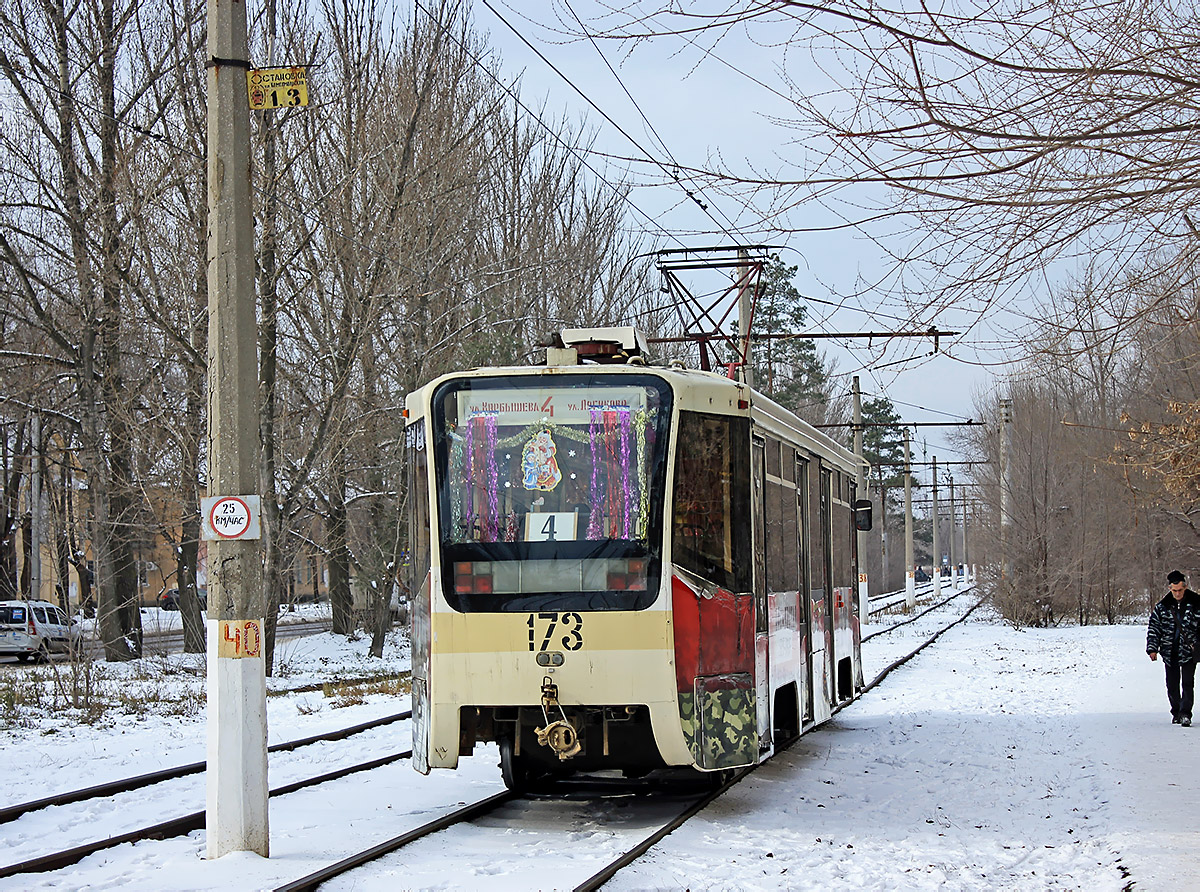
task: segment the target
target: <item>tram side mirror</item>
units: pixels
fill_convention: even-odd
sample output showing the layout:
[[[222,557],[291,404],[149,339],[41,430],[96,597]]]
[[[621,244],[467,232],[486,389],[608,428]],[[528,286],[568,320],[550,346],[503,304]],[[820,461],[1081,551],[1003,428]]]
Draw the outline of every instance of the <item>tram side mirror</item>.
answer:
[[[854,515],[855,527],[857,531],[870,531],[873,525],[872,512],[872,505],[869,499],[860,499],[855,501],[854,506]]]

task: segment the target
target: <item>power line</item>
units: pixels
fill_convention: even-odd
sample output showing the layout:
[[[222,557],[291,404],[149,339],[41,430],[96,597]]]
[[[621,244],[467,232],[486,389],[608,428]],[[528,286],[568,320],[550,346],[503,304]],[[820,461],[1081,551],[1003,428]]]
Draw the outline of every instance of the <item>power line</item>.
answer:
[[[680,165],[661,136],[615,70],[592,36],[586,29],[568,0],[562,0],[563,4],[578,24],[591,44],[647,126],[659,145],[676,168],[670,174],[685,192],[707,213],[706,206],[697,200],[692,192],[684,187],[678,173]],[[737,228],[725,213],[718,208],[718,212],[730,227]],[[723,231],[732,238],[728,230],[722,227]]]
[[[636,148],[642,153],[648,162],[656,166],[665,174],[678,183],[688,197],[727,237],[736,242],[737,238],[726,229],[710,212],[708,207],[693,191],[686,188],[675,173],[657,159],[592,99],[523,35],[487,0],[481,0],[484,6],[559,77]]]
[[[590,165],[575,148],[562,141],[561,137],[537,115],[503,82],[442,23],[418,0],[413,0],[415,7],[420,10],[450,38],[479,69],[496,83],[534,122],[545,130],[553,139],[574,156],[585,168],[616,193],[628,205],[666,236],[682,245],[678,238],[659,223],[655,218],[632,202],[625,190],[618,189]],[[508,22],[501,17],[487,1],[483,0],[484,4],[508,27],[524,42],[529,43]],[[599,113],[604,114],[598,107]]]

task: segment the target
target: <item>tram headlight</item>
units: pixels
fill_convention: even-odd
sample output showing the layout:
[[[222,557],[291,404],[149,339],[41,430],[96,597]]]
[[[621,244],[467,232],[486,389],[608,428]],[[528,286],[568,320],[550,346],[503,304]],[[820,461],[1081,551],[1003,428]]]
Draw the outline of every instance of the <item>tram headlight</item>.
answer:
[[[491,594],[493,591],[492,562],[455,562],[454,567],[455,591],[464,594]]]
[[[634,558],[626,560],[615,561],[608,571],[607,585],[608,589],[614,591],[645,591],[647,587],[647,561],[643,558]]]

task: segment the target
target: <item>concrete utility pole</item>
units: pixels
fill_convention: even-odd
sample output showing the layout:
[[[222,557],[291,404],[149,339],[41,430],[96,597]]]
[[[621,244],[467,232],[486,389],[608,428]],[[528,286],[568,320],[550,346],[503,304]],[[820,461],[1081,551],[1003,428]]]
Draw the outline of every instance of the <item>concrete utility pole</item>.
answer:
[[[909,430],[905,427],[904,454],[905,465],[904,474],[905,508],[905,549],[906,611],[915,608],[915,583],[913,530],[911,478],[911,458]]]
[[[941,572],[942,568],[939,531],[940,523],[938,497],[937,457],[932,455],[932,542],[933,560],[932,577],[934,599],[940,598],[941,592]]]
[[[853,410],[853,449],[858,462],[856,478],[857,499],[867,498],[868,480],[863,455],[862,410],[860,381],[857,375],[852,378]],[[858,530],[856,537],[859,562],[858,590],[860,623],[865,624],[869,614],[868,603],[869,598],[867,573],[862,563],[866,548],[866,534]]]
[[[249,68],[245,0],[207,0],[208,80],[208,279],[209,313],[208,374],[208,497],[238,497],[258,492],[257,376],[254,233],[250,194],[250,122],[246,72]],[[208,695],[207,852],[210,859],[241,850],[269,856],[265,664],[261,639],[265,609],[258,541],[220,538],[208,544]]]
[[[972,577],[968,545],[968,509],[967,500],[964,495],[962,510],[962,539],[963,543],[962,560],[964,571],[964,583],[969,584]]]
[[[887,591],[890,584],[890,549],[888,540],[886,507],[887,503],[887,488],[883,483],[882,470],[880,468],[880,482],[879,487],[881,507],[879,525],[880,533],[881,571],[880,590]]]
[[[1001,583],[1007,584],[1010,577],[1007,551],[1009,527],[1009,496],[1008,475],[1009,453],[1011,442],[1011,399],[1000,399],[999,404],[1003,426],[1000,447],[1000,474],[999,478],[1001,527],[1000,533],[1001,545]]]
[[[949,502],[950,537],[949,549],[950,555],[950,585],[952,590],[956,590],[958,583],[957,577],[958,571],[956,541],[956,517],[954,493],[954,477],[949,474],[949,487],[950,491]]]

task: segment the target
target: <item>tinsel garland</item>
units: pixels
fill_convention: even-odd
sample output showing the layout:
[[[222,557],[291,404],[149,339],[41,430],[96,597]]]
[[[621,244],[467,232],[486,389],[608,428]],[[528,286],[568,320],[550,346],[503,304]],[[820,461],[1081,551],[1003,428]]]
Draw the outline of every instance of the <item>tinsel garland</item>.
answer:
[[[658,410],[592,409],[587,431],[543,419],[504,439],[498,439],[497,415],[482,413],[469,418],[465,427],[465,437],[451,430],[450,478],[462,481],[462,487],[453,487],[450,501],[451,527],[467,539],[484,541],[513,540],[519,535],[515,515],[500,516],[499,479],[496,450],[522,444],[539,431],[550,431],[554,437],[590,445],[592,462],[588,540],[616,534],[626,539],[646,537],[649,509],[649,489],[646,484],[647,456],[654,437],[653,422]],[[620,481],[614,479],[619,467]]]
[[[601,495],[599,481],[599,475],[601,463],[597,447],[601,411],[593,408],[590,412],[589,436],[592,458],[592,473],[589,503],[591,507],[587,536],[589,540],[603,538],[601,511],[599,509]]]
[[[645,539],[647,532],[649,501],[649,488],[647,484],[646,471],[647,426],[649,418],[647,411],[643,409],[637,411],[634,416],[634,425],[637,459],[637,480],[639,488],[639,500],[637,522],[635,532],[636,538],[640,540]]]
[[[495,415],[485,415],[485,422],[485,474],[484,487],[487,499],[487,515],[483,520],[481,532],[483,541],[496,541],[499,536],[499,509],[498,472],[496,461],[497,419]]]
[[[475,540],[475,519],[474,476],[475,454],[474,435],[476,418],[470,418],[465,430],[463,487],[464,497],[463,515],[464,531],[464,541]]]
[[[452,429],[449,433],[450,443],[450,459],[449,476],[450,480],[459,484],[450,486],[450,524],[451,534],[458,541],[468,538],[464,526],[463,509],[464,494],[469,488],[461,484],[467,483],[465,464],[465,439]]]
[[[466,527],[466,538],[481,541],[495,541],[499,534],[499,512],[498,471],[495,459],[497,428],[497,417],[493,414],[482,414],[471,417],[468,422],[464,447],[467,465],[465,469],[464,478],[467,505],[463,517]],[[477,496],[480,492],[484,496],[478,515],[476,511]],[[476,520],[478,516],[478,537],[476,537]]]
[[[638,467],[636,476],[631,467],[630,439],[634,426],[629,409],[598,410],[592,410],[589,428],[593,463],[590,499],[592,510],[587,534],[589,539],[617,536],[627,539],[632,538],[635,523],[642,523],[633,510],[636,503],[640,509],[640,493],[645,489],[642,479],[644,468],[644,421],[636,441],[643,443],[638,458]],[[605,507],[605,516],[601,518],[600,505]]]
[[[607,503],[607,520],[605,532],[610,537],[615,536],[620,528],[620,504],[619,497],[621,489],[613,484],[613,469],[618,465],[617,414],[614,410],[603,411],[604,431],[604,439],[606,450],[605,468]]]
[[[628,540],[632,537],[632,510],[634,503],[634,495],[633,488],[635,483],[630,473],[630,442],[631,420],[630,413],[627,409],[618,412],[620,425],[620,458],[622,474],[622,487],[623,503],[621,507],[621,531],[623,539]]]

